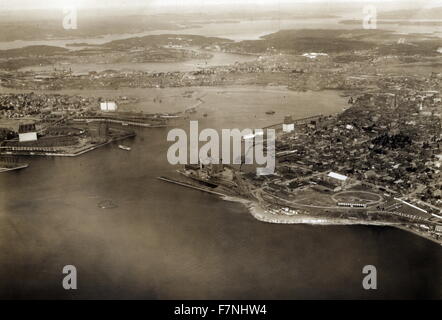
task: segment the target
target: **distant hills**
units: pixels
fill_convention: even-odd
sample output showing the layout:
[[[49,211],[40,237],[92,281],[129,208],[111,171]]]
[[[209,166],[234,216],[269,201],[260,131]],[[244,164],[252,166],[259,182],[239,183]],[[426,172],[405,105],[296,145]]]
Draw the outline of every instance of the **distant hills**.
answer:
[[[287,53],[299,54],[307,52],[317,52],[336,53],[355,50],[369,49],[373,47],[373,43],[365,41],[366,37],[374,36],[373,34],[379,35],[387,33],[385,31],[371,30],[283,30],[278,32],[267,35],[258,40],[254,40],[242,41],[237,43],[233,43],[226,46],[228,49],[253,53],[259,53],[264,52],[269,48],[283,51]]]
[[[383,12],[378,13],[378,19],[421,19],[442,20],[442,7],[436,7],[434,8],[426,8],[410,10],[398,10]]]
[[[21,20],[15,21],[5,20],[0,18],[0,41],[31,40],[60,39],[84,38],[101,36],[111,34],[131,34],[154,30],[178,30],[187,27],[183,24],[179,24],[154,16],[149,16],[137,15],[124,17],[120,16],[115,17],[103,16],[91,17],[83,15],[79,11],[78,18],[78,28],[69,30],[63,29],[63,16],[60,11],[57,19],[53,18],[49,20]]]
[[[0,58],[11,58],[20,57],[41,56],[51,56],[64,54],[70,51],[64,48],[53,46],[39,45],[34,46],[29,46],[21,48],[16,49],[0,50]]]
[[[31,46],[0,51],[0,69],[13,70],[25,66],[40,64],[49,64],[53,61],[83,56],[97,56],[116,51],[126,53],[119,59],[124,62],[129,61],[145,62],[156,61],[174,61],[187,59],[196,54],[191,50],[185,50],[184,48],[194,47],[199,48],[216,47],[227,52],[249,54],[280,53],[299,55],[309,52],[315,52],[339,55],[334,61],[363,61],[366,57],[353,55],[354,51],[368,50],[381,56],[393,55],[398,56],[439,56],[438,48],[442,48],[442,39],[423,34],[399,35],[387,30],[367,30],[361,29],[345,30],[304,29],[306,30],[284,30],[263,36],[258,40],[247,40],[236,42],[230,39],[215,37],[208,37],[197,35],[173,34],[151,35],[118,40],[73,51],[64,48],[52,46]],[[87,43],[78,43],[73,46],[87,45]]]
[[[219,45],[227,43],[233,43],[233,40],[223,38],[213,37],[208,37],[196,35],[188,35],[166,34],[162,34],[160,35],[149,35],[141,37],[135,37],[131,38],[112,41],[107,43],[101,46],[116,49],[121,49],[137,47],[147,47],[171,45],[184,46],[197,46],[199,47],[204,46]]]
[[[227,51],[243,53],[263,53],[270,49],[284,52],[290,54],[300,54],[308,52],[320,52],[332,54],[350,52],[360,50],[375,50],[382,55],[437,55],[437,49],[442,46],[442,39],[425,35],[398,35],[390,31],[384,30],[366,30],[362,29],[354,30],[309,30],[284,30],[264,36],[259,40],[250,40],[231,43],[224,45]],[[400,38],[404,39],[404,43],[397,43]]]

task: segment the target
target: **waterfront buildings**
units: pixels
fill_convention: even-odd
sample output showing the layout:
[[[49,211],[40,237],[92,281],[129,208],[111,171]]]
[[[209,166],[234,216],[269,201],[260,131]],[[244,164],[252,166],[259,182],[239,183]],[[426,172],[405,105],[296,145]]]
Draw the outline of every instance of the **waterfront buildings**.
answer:
[[[113,112],[117,111],[118,107],[116,103],[117,102],[111,101],[100,102],[100,107],[101,111],[108,112]]]
[[[88,130],[92,140],[95,143],[102,143],[107,141],[108,139],[108,135],[109,131],[108,124],[106,121],[93,121],[88,124]]]
[[[19,142],[26,142],[33,141],[37,141],[37,133],[36,129],[35,124],[23,124],[19,126]]]
[[[287,116],[284,118],[283,127],[283,132],[288,133],[294,131],[294,122],[291,116]]]

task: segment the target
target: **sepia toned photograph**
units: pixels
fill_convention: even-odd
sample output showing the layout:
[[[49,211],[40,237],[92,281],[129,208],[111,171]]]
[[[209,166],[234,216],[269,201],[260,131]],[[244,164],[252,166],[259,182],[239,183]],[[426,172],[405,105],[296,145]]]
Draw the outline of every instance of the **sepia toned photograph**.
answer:
[[[442,300],[442,0],[245,0],[0,0],[0,300],[175,300],[162,315],[171,319],[246,316],[272,316],[271,300]],[[205,301],[237,301],[204,305]]]

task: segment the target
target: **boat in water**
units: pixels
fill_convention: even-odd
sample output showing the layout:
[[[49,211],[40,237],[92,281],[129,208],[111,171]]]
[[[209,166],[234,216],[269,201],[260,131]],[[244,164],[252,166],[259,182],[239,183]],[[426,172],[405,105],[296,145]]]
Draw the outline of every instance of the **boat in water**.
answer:
[[[27,168],[30,165],[28,164],[22,164],[20,165],[8,167],[5,167],[1,166],[0,169],[0,173],[10,171],[19,170]]]
[[[264,112],[269,115],[271,115],[275,114],[275,111],[272,110]]]
[[[123,150],[129,151],[132,149],[130,147],[122,145],[118,145],[119,148]]]
[[[112,201],[110,200],[103,200],[98,203],[98,207],[102,209],[111,209],[119,207]]]
[[[6,157],[0,157],[0,173],[3,172],[11,171],[15,170],[19,170],[27,168],[30,165],[27,163],[19,162],[17,158],[8,156]]]

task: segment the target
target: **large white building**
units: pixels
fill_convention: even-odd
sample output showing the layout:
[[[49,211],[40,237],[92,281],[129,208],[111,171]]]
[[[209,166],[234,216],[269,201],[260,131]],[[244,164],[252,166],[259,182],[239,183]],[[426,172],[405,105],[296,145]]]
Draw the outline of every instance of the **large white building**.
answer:
[[[100,110],[106,112],[112,112],[117,110],[118,108],[118,107],[116,103],[117,102],[111,101],[100,102]]]
[[[290,132],[294,131],[294,122],[291,116],[287,116],[284,118],[283,127],[283,132],[289,133]]]
[[[327,175],[325,180],[332,184],[334,187],[333,191],[336,191],[334,192],[340,191],[344,188],[349,185],[349,177],[335,172],[329,172]]]
[[[19,126],[19,142],[37,141],[37,132],[35,126],[35,124],[24,124]]]
[[[332,172],[331,171],[328,175],[328,177],[335,179],[342,182],[347,182],[345,181],[349,178],[346,176],[338,173]]]

